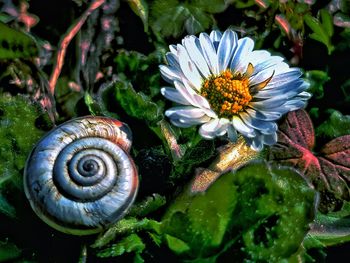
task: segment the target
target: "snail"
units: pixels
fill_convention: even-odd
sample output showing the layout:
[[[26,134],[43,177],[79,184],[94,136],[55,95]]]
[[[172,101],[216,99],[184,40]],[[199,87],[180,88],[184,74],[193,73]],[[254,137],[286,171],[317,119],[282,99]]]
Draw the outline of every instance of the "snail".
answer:
[[[124,216],[136,197],[138,186],[138,175],[134,162],[128,153],[131,147],[131,131],[127,125],[117,120],[109,118],[88,116],[74,119],[60,125],[50,132],[39,141],[30,154],[27,160],[24,173],[24,185],[25,193],[33,210],[42,220],[55,229],[65,233],[77,235],[85,235],[98,233]]]

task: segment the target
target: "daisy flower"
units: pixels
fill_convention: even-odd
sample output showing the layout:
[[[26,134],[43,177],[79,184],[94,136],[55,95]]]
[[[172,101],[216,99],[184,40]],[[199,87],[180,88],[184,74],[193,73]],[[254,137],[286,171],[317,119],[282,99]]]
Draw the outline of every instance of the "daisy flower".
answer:
[[[170,108],[165,113],[173,125],[180,127],[189,127],[195,125],[200,125],[199,132],[202,137],[209,139],[227,134],[230,140],[235,141],[238,133],[244,137],[246,141],[253,149],[258,151],[262,149],[264,145],[274,145],[277,140],[276,132],[278,128],[276,122],[284,114],[304,107],[311,95],[305,91],[309,85],[299,77],[303,74],[299,68],[290,68],[280,56],[272,56],[267,50],[254,50],[254,41],[248,37],[239,39],[234,31],[228,29],[223,34],[218,31],[213,31],[209,34],[201,33],[198,38],[192,35],[184,37],[182,44],[170,45],[170,51],[166,55],[168,65],[160,65],[160,70],[163,78],[174,86],[161,88],[161,93],[168,99],[181,105]]]

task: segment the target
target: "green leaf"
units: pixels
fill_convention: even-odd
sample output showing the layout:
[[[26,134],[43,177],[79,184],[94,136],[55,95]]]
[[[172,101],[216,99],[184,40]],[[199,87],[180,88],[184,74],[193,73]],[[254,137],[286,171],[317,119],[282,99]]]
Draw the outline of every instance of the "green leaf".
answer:
[[[309,247],[323,247],[336,245],[344,243],[350,241],[350,219],[345,217],[343,218],[336,217],[329,215],[324,215],[319,213],[316,218],[311,230],[308,234],[308,239],[310,239],[306,241]],[[312,239],[313,243],[310,243]]]
[[[102,111],[100,106],[93,98],[89,92],[85,92],[84,99],[84,101],[89,110],[90,114],[95,116],[97,115],[101,115]]]
[[[144,0],[127,0],[128,3],[133,12],[140,17],[144,25],[144,31],[147,32],[148,30],[148,3]]]
[[[217,0],[213,1],[209,0],[182,1],[174,0],[157,0],[153,2],[151,9],[151,23],[153,30],[160,33],[166,37],[172,36],[177,37],[182,34],[184,29],[190,34],[196,34],[206,30],[212,25],[214,20],[212,14],[224,11],[226,9],[227,5],[226,1],[222,0]]]
[[[131,235],[125,237],[115,244],[114,244],[109,247],[98,252],[97,251],[97,256],[103,258],[110,257],[114,257],[122,255],[125,253],[129,253],[133,252],[137,254],[139,254],[145,249],[145,245],[141,239],[137,234],[129,234]]]
[[[184,177],[193,171],[194,168],[199,166],[202,163],[210,159],[214,155],[215,151],[214,140],[205,140],[201,139],[198,141],[196,141],[197,136],[182,149],[186,149],[185,153],[180,160],[176,162],[173,172],[170,177],[173,179],[183,178]]]
[[[137,219],[133,217],[129,217],[121,220],[112,226],[96,240],[92,246],[94,248],[100,248],[107,245],[109,243],[115,239],[119,236],[127,234],[131,234],[141,230],[151,230],[155,232],[159,232],[159,223],[156,221],[150,219],[144,218],[140,220]]]
[[[326,72],[319,70],[310,70],[312,71],[307,71],[305,75],[306,76],[306,80],[310,83],[310,87],[309,87],[308,91],[311,92],[316,99],[320,99],[323,98],[324,94],[324,89],[323,85],[330,80],[330,78]]]
[[[3,262],[13,260],[21,256],[21,250],[14,244],[7,241],[3,242],[4,241],[0,241],[0,262]]]
[[[0,212],[13,217],[14,215],[14,209],[9,203],[5,201],[7,195],[14,186],[17,191],[22,189],[22,173],[28,155],[34,145],[44,133],[40,126],[47,128],[49,122],[47,115],[44,115],[38,105],[31,102],[26,98],[22,96],[11,97],[11,96],[0,94],[0,178]],[[10,196],[13,200],[16,197]]]
[[[15,218],[16,214],[15,208],[11,205],[8,202],[1,194],[1,189],[0,191],[0,213],[2,213],[9,217],[14,218]],[[1,182],[0,185],[1,187]]]
[[[180,239],[177,238],[166,234],[165,237],[165,239],[170,249],[174,251],[179,254],[182,254],[190,252],[191,248],[188,244]]]
[[[315,192],[297,172],[291,169],[269,166],[264,163],[255,163],[242,168],[235,172],[225,174],[212,184],[206,192],[199,194],[193,194],[188,188],[176,198],[165,214],[162,220],[162,231],[165,235],[165,240],[170,249],[177,254],[187,259],[216,260],[220,262],[219,258],[227,252],[232,256],[232,250],[239,249],[244,252],[244,259],[249,259],[255,262],[259,261],[276,262],[287,259],[298,250],[309,228],[309,223],[314,219],[315,203]],[[241,238],[242,248],[236,240]]]
[[[347,102],[349,102],[350,100],[350,79],[347,80],[342,84],[340,88],[342,91],[344,95],[346,103]]]
[[[166,204],[166,198],[158,194],[152,194],[154,195],[150,196],[138,203],[133,204],[133,205],[128,213],[128,216],[134,216],[143,217],[157,210]]]
[[[350,116],[348,115],[344,115],[340,112],[335,110],[330,109],[332,110],[328,110],[329,116],[330,114],[329,118],[316,128],[316,135],[322,137],[328,138],[331,139],[345,135],[350,134]]]
[[[322,25],[325,31],[328,35],[330,37],[332,37],[334,32],[333,21],[332,16],[329,12],[329,11],[325,9],[321,9],[320,12],[320,17],[322,21]]]
[[[160,79],[159,64],[162,62],[163,56],[162,52],[156,51],[146,56],[138,52],[134,51],[119,50],[118,54],[115,58],[114,61],[116,65],[117,73],[120,80],[130,81],[133,84],[137,91],[141,91],[152,98],[154,96],[160,94]]]
[[[146,95],[141,92],[137,92],[133,89],[132,85],[125,82],[119,81],[115,83],[116,95],[116,100],[119,104],[129,116],[145,121],[151,124],[154,124],[159,121],[163,118],[163,109],[149,99]]]
[[[0,22],[0,60],[4,59],[25,58],[38,56],[38,48],[36,43],[34,39],[30,36],[24,33],[11,28],[4,23]]]
[[[198,7],[200,9],[206,12],[211,13],[220,13],[224,11],[227,7],[229,3],[229,2],[233,2],[233,0],[192,0],[191,2],[192,6]]]
[[[232,213],[238,200],[238,194],[235,187],[232,182],[234,178],[233,174],[229,173],[220,178],[203,194],[193,195],[188,188],[181,194],[176,199],[166,212],[162,220],[162,232],[166,234],[165,239],[170,249],[176,253],[193,259],[204,258],[214,253],[220,246],[224,238],[227,229],[231,221]]]
[[[334,47],[331,43],[331,38],[333,34],[333,27],[332,18],[330,14],[329,14],[327,10],[320,10],[319,15],[319,19],[313,17],[309,14],[304,15],[304,20],[307,26],[309,26],[313,32],[310,36],[313,39],[322,43],[327,47],[329,56],[335,49]]]
[[[70,80],[68,77],[64,76],[58,79],[57,84],[55,90],[55,96],[56,102],[60,107],[61,111],[63,112],[65,116],[70,116],[72,117],[77,115],[76,111],[81,109],[81,105],[79,105],[79,101],[82,100],[82,99],[84,95],[82,91],[79,91],[75,89],[71,88],[69,84]]]
[[[276,262],[281,260],[287,258],[297,251],[314,217],[315,205],[315,192],[297,172],[291,169],[277,167],[275,166],[268,167],[262,163],[258,163],[246,167],[238,171],[235,177],[235,184],[239,193],[239,201],[234,212],[237,216],[233,222],[233,228],[238,232],[243,231],[243,249],[253,261],[261,261]]]

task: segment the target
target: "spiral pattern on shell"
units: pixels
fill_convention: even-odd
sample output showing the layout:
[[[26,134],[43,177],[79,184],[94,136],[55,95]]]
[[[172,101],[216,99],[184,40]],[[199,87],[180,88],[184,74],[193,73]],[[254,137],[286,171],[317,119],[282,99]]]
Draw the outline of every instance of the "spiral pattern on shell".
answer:
[[[26,195],[35,213],[49,225],[58,230],[70,234],[83,235],[96,233],[101,231],[124,215],[133,202],[137,193],[138,185],[138,177],[136,168],[132,159],[128,153],[131,146],[131,132],[127,125],[117,120],[104,117],[82,117],[67,122],[57,127],[40,140],[31,153],[26,164],[24,176],[24,187]]]

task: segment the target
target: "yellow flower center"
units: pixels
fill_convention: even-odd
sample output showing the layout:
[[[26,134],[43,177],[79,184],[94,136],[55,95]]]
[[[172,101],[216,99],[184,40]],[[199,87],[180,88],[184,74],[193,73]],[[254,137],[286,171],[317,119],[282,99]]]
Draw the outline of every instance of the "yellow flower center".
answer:
[[[238,75],[234,76],[230,70],[226,70],[217,76],[212,76],[206,79],[203,83],[200,92],[201,95],[205,97],[208,101],[213,110],[217,113],[219,117],[231,118],[231,117],[244,109],[249,103],[252,99],[250,92],[248,79],[246,76]]]

